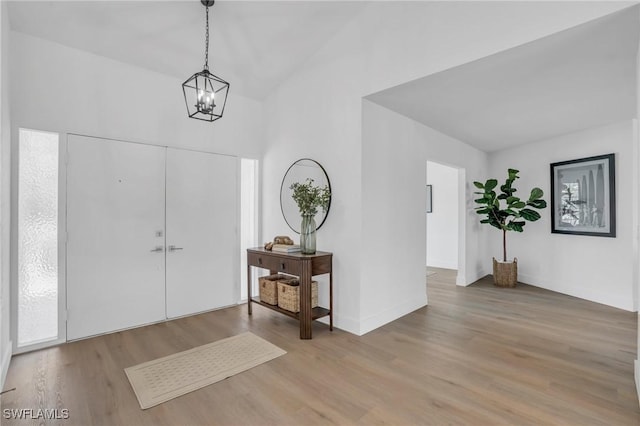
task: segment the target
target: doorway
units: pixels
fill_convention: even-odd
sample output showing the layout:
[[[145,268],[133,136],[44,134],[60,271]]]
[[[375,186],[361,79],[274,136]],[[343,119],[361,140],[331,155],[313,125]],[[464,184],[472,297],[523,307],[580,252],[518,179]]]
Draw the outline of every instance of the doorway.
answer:
[[[237,268],[237,193],[238,161],[236,157],[69,134],[68,143],[67,190],[67,338],[71,340],[142,325],[232,305],[238,301]]]
[[[454,276],[458,274],[460,262],[459,256],[460,250],[460,208],[461,204],[460,189],[460,172],[458,168],[432,161],[427,161],[426,183],[427,189],[426,236],[426,265],[427,281],[439,274],[441,275]]]

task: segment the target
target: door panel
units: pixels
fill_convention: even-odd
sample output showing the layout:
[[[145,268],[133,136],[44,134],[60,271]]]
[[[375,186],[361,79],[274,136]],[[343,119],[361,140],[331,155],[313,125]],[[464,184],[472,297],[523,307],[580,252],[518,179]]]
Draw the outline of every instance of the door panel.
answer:
[[[158,321],[165,318],[165,273],[164,232],[165,192],[165,148],[103,139],[70,135],[68,139],[67,212],[68,240],[67,244],[68,336],[70,340]]]
[[[237,159],[233,157],[173,149],[168,148],[167,154],[166,221],[167,236],[166,273],[167,317],[172,318],[235,304],[238,300],[237,287],[235,281],[238,244],[236,231],[237,223]],[[172,251],[171,246],[177,247]]]

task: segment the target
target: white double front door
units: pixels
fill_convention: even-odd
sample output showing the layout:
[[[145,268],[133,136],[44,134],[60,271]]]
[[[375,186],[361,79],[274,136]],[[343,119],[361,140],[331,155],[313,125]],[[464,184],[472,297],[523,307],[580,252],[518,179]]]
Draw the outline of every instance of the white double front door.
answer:
[[[234,157],[95,138],[71,135],[68,139],[67,190],[67,338],[71,340],[191,314],[234,304],[239,299],[235,276],[238,249],[237,234],[237,161]]]

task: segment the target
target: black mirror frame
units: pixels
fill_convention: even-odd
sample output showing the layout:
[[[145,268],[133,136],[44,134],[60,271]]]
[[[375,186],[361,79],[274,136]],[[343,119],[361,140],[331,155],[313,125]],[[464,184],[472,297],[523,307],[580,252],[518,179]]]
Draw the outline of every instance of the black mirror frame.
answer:
[[[288,168],[284,175],[281,183],[280,194],[280,202],[281,212],[284,219],[287,224],[295,233],[300,234],[300,232],[294,228],[287,218],[284,211],[282,203],[282,196],[284,187],[284,183],[287,176],[292,167],[301,161],[305,160],[310,161],[314,163],[321,169],[325,176],[327,181],[327,185],[332,195],[329,200],[324,217],[321,223],[317,225],[316,230],[320,229],[322,225],[326,222],[329,212],[333,195],[331,191],[331,185],[330,180],[326,171],[320,163],[315,160],[308,158],[300,158],[292,163]]]

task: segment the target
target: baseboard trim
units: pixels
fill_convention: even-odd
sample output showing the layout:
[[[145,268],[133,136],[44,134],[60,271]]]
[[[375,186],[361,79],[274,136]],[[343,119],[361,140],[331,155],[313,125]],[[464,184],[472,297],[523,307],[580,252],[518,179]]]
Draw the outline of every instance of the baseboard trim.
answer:
[[[358,333],[359,327],[359,323],[354,319],[350,317],[346,317],[335,313],[334,316],[334,329],[338,329],[355,335],[359,335]],[[316,321],[329,325],[330,322],[329,317],[322,317]]]
[[[380,327],[401,317],[427,305],[427,297],[425,292],[424,296],[406,300],[392,307],[362,320],[360,326],[360,333],[357,334],[361,336]]]
[[[0,380],[0,390],[4,389],[4,386],[9,367],[12,354],[12,348],[13,346],[11,341],[9,341],[6,349],[4,354],[2,354],[2,363],[1,368],[2,368]]]
[[[459,273],[456,281],[456,285],[461,286],[468,286],[483,278],[487,275],[491,273],[484,270],[485,269],[475,270],[473,275],[465,275],[461,278]]]
[[[448,260],[436,259],[437,260],[429,259],[427,262],[427,266],[430,267],[438,268],[451,269],[457,270],[458,269],[458,265],[457,260],[452,261]]]
[[[586,293],[575,287],[563,285],[560,283],[547,281],[532,275],[518,273],[518,281],[527,284],[559,293],[598,303],[627,311],[634,312],[633,305],[624,295],[618,295],[613,299],[610,293],[598,292],[591,291]]]
[[[639,403],[640,405],[640,359],[636,359],[635,361],[634,359],[634,365],[635,377],[636,389]]]

